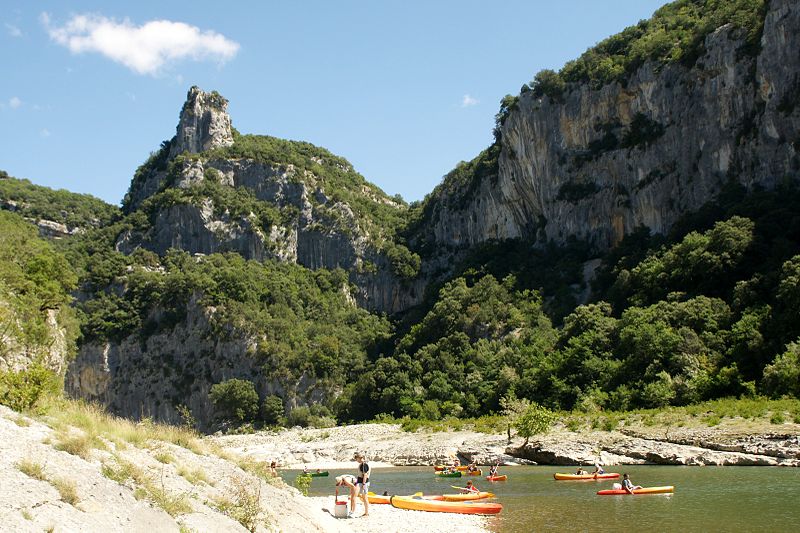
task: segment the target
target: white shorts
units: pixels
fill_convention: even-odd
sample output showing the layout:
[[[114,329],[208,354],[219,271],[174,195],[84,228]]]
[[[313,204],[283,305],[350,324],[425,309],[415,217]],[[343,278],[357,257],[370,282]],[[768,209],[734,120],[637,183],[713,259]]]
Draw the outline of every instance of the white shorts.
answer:
[[[362,494],[367,495],[369,490],[369,481],[365,483],[357,483],[356,486],[356,493],[357,495]]]

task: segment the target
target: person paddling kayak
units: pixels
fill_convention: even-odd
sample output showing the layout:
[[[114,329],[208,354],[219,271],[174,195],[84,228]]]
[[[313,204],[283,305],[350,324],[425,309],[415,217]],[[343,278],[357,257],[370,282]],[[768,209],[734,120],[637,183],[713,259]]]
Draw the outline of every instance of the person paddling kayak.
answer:
[[[629,478],[628,474],[624,472],[623,476],[623,480],[622,485],[624,490],[633,495],[634,490],[642,489],[642,487],[637,485],[633,485]]]
[[[489,474],[490,477],[494,477],[497,476],[497,473],[499,465],[499,460],[496,464],[490,467]]]
[[[598,464],[600,463],[595,463],[595,467],[592,473],[596,475],[603,474],[605,473],[604,469]]]
[[[467,481],[466,487],[462,488],[461,491],[463,493],[476,493],[480,492],[478,488],[474,485],[472,481]]]

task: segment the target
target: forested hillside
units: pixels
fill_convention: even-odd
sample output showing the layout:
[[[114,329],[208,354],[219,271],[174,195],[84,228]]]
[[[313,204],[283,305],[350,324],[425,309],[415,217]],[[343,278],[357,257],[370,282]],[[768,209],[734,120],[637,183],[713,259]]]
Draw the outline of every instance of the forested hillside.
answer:
[[[76,287],[77,278],[64,257],[38,235],[36,228],[17,214],[0,211],[0,403],[18,410],[34,407],[42,395],[61,388],[66,361],[75,354],[79,326],[74,311],[69,305],[72,299],[69,293]]]
[[[15,178],[0,169],[0,198],[3,203],[0,208],[13,211],[34,221],[45,220],[56,222],[71,228],[97,227],[107,225],[120,214],[118,208],[90,195],[79,194],[63,190],[55,190],[33,184],[29,180]]]
[[[175,136],[161,145],[136,172],[121,211],[98,200],[0,176],[0,205],[34,221],[42,218],[84,229],[51,245],[16,214],[2,213],[4,247],[0,293],[5,326],[17,338],[45,342],[42,312],[58,309],[69,339],[77,337],[78,355],[67,373],[67,390],[127,416],[194,423],[207,430],[249,423],[319,425],[391,415],[418,419],[467,418],[497,413],[510,398],[523,398],[556,409],[592,411],[685,405],[722,397],[800,395],[800,204],[797,89],[786,89],[787,73],[776,74],[775,55],[800,26],[797,7],[787,2],[680,0],[661,8],[652,18],[605,40],[559,71],[542,71],[515,97],[506,97],[496,118],[495,143],[471,162],[459,164],[423,202],[409,206],[366,181],[346,160],[312,144],[238,133],[231,128],[224,97],[191,88]],[[699,112],[728,101],[738,114],[727,123],[698,120],[675,102],[691,102]],[[182,147],[186,125],[200,116],[222,126]],[[712,98],[726,74],[725,97]],[[770,80],[770,91],[758,89],[757,79]],[[585,117],[592,109],[609,117]]]

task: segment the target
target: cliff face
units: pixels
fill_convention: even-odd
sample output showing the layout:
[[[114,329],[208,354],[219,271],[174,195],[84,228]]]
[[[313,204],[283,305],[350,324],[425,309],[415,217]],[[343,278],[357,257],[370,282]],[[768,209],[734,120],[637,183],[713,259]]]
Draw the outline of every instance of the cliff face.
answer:
[[[471,246],[486,240],[524,237],[563,243],[570,235],[590,242],[598,251],[611,247],[637,226],[646,226],[656,233],[666,232],[681,215],[696,209],[717,195],[725,183],[732,179],[748,187],[771,187],[780,181],[800,179],[800,96],[800,6],[792,0],[772,0],[766,17],[760,51],[756,56],[746,54],[744,37],[729,25],[720,28],[705,39],[705,54],[690,68],[677,64],[659,65],[648,62],[629,78],[626,84],[612,83],[598,90],[582,85],[569,86],[562,103],[548,97],[534,98],[530,92],[521,95],[517,107],[504,122],[498,174],[480,182],[467,202],[453,202],[446,194],[435,198],[429,229],[438,245]]]
[[[215,308],[206,308],[192,300],[187,309],[186,319],[172,329],[143,338],[135,334],[118,343],[92,343],[81,345],[76,359],[69,364],[65,382],[66,391],[71,396],[99,402],[116,414],[136,419],[146,417],[165,422],[179,424],[181,419],[176,407],[186,405],[203,430],[207,430],[213,421],[213,407],[208,398],[212,385],[233,378],[250,380],[256,384],[260,398],[274,394],[284,398],[287,408],[331,398],[340,391],[324,387],[304,374],[295,378],[272,371],[254,355],[259,340],[235,331],[219,332],[213,323]]]
[[[247,158],[218,156],[208,151],[229,146],[234,142],[225,99],[216,93],[206,93],[193,86],[181,111],[176,135],[155,159],[162,158],[134,180],[126,202],[128,213],[146,206],[146,201],[169,189],[184,191],[201,187],[207,179],[224,188],[244,190],[257,201],[264,202],[281,213],[280,219],[259,225],[254,214],[231,213],[230,206],[212,197],[174,202],[150,210],[150,227],[145,230],[130,230],[119,236],[116,249],[128,254],[140,246],[162,254],[171,247],[202,254],[232,251],[254,260],[275,259],[297,263],[308,268],[343,268],[351,273],[351,280],[357,287],[355,298],[361,306],[381,312],[394,313],[418,303],[422,293],[422,281],[400,280],[393,272],[391,264],[377,243],[376,228],[369,227],[347,202],[331,198],[323,178],[293,164],[268,163]],[[406,208],[388,198],[370,198],[398,210]],[[342,172],[355,173],[349,165]],[[317,163],[328,164],[320,158]]]
[[[25,339],[20,320],[15,315],[15,311],[7,302],[0,298],[0,371],[19,371],[27,369],[32,363],[39,362],[59,375],[65,371],[70,354],[66,331],[63,325],[59,323],[59,311],[52,309],[42,311],[45,315],[44,324],[47,331],[48,342],[40,344],[31,342]]]

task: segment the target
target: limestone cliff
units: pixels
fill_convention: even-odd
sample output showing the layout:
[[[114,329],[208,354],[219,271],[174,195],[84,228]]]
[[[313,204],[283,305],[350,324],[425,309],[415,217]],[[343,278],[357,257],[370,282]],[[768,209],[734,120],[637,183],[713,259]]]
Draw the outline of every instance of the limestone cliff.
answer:
[[[43,343],[32,342],[25,338],[24,326],[20,317],[16,315],[16,310],[0,297],[0,371],[18,371],[25,370],[35,362],[39,362],[61,376],[64,372],[71,355],[70,350],[70,343],[65,327],[59,321],[60,310],[50,309],[43,311],[47,342]]]
[[[215,309],[200,306],[195,298],[188,306],[186,318],[173,329],[142,338],[134,334],[119,342],[88,343],[81,346],[77,357],[69,366],[65,382],[66,391],[71,396],[99,402],[115,413],[136,419],[146,417],[169,423],[180,424],[181,420],[177,407],[183,405],[188,408],[203,430],[208,430],[214,420],[213,405],[209,402],[208,395],[212,385],[232,378],[247,379],[257,384],[261,398],[273,394],[283,397],[288,408],[333,398],[338,391],[324,387],[302,373],[297,379],[272,371],[254,356],[258,339],[238,332],[222,335],[211,325]]]
[[[426,231],[437,247],[468,247],[490,239],[525,238],[562,243],[572,236],[590,242],[598,252],[610,247],[639,225],[658,233],[666,233],[681,215],[694,210],[715,197],[730,179],[750,188],[771,187],[784,180],[800,180],[800,96],[800,5],[794,0],[774,0],[769,3],[758,55],[744,53],[744,36],[729,24],[706,36],[703,56],[692,66],[646,62],[623,83],[610,83],[596,90],[585,84],[569,84],[562,99],[523,93],[502,126],[498,171],[474,184],[471,192],[439,190],[430,201]]]
[[[423,286],[421,280],[401,279],[396,273],[384,247],[394,236],[383,234],[386,230],[363,213],[379,209],[401,212],[407,208],[362,179],[346,161],[306,143],[297,143],[300,151],[313,153],[310,157],[264,155],[257,149],[220,150],[235,145],[226,100],[216,93],[204,93],[194,86],[189,92],[181,113],[176,135],[137,172],[125,202],[126,212],[145,210],[149,219],[149,227],[130,230],[120,235],[116,248],[126,254],[141,246],[161,254],[173,247],[201,255],[234,250],[249,259],[290,261],[309,268],[343,268],[351,273],[351,281],[357,288],[355,297],[362,306],[382,312],[392,313],[405,309],[419,301]],[[296,150],[292,142],[252,136],[245,142],[279,143],[278,151]],[[272,212],[260,218],[257,213],[266,205]],[[244,201],[246,205],[237,211],[230,201]],[[358,196],[362,206],[351,206],[353,196]],[[351,199],[343,199],[342,186]],[[332,183],[331,175],[343,183]]]

